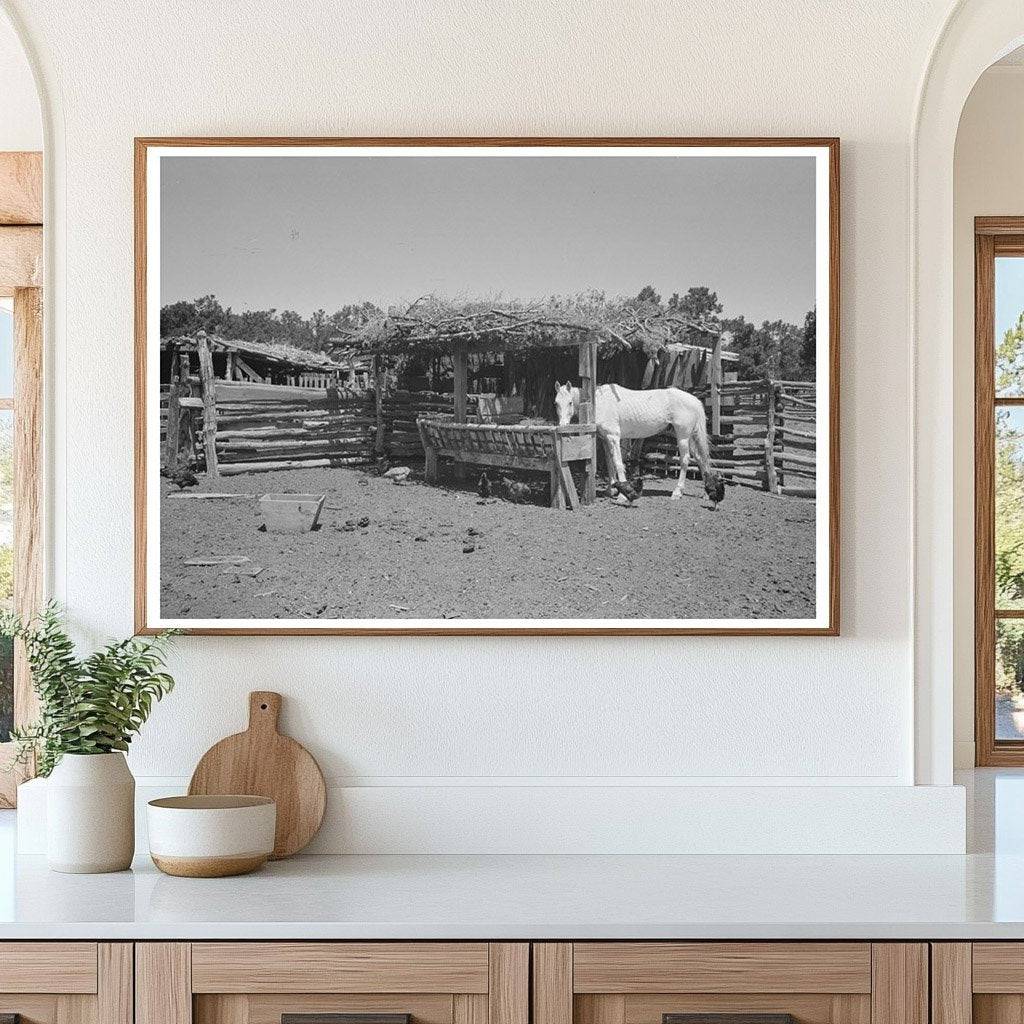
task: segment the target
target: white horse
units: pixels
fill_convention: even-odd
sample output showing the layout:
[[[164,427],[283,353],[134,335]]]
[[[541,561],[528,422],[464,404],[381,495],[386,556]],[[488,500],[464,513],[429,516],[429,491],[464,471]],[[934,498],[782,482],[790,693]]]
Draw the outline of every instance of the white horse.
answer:
[[[671,497],[678,500],[683,496],[691,452],[696,459],[702,475],[707,496],[716,504],[724,498],[724,483],[711,467],[708,434],[704,405],[698,398],[677,388],[645,390],[632,390],[613,384],[604,384],[596,389],[595,423],[598,435],[605,444],[610,470],[620,483],[626,481],[626,473],[621,451],[621,439],[648,438],[672,427],[676,435],[680,462],[680,476]],[[578,412],[580,400],[580,388],[556,382],[555,403],[559,425],[567,425]]]

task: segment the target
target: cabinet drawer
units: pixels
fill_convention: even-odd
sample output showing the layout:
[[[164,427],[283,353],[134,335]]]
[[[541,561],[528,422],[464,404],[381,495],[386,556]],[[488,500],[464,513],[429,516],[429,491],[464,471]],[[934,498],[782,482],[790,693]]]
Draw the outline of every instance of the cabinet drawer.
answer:
[[[312,1024],[328,1015],[364,1015],[359,1024],[392,1024],[379,1016],[407,1015],[409,1024],[529,1024],[529,946],[525,943],[439,942],[204,942],[200,943],[141,943],[136,946],[137,1024],[282,1024],[282,1017],[307,1017]]]
[[[815,993],[871,993],[871,944],[864,943],[579,943],[574,946],[573,980],[575,993],[775,993],[792,992]]]
[[[487,993],[488,985],[489,952],[487,943],[427,943],[193,943],[191,965],[193,993]]]
[[[98,949],[96,943],[82,942],[0,942],[0,993],[48,993],[93,994],[97,992],[98,970]]]
[[[839,1024],[928,1024],[928,949],[923,943],[744,942],[589,942],[585,943],[536,943],[533,948],[533,1024]],[[672,1021],[672,1015],[682,1015],[683,1021]]]
[[[20,1018],[22,1024],[132,1024],[133,949],[129,943],[51,942],[0,942],[0,1018],[10,1015]]]

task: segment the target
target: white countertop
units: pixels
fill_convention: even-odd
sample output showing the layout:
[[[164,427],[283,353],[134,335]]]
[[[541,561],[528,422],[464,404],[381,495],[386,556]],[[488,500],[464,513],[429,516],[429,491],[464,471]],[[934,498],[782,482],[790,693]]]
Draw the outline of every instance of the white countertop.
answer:
[[[0,882],[0,938],[181,939],[704,939],[867,938],[890,939],[1024,938],[1024,856],[973,855],[876,857],[532,856],[399,856],[303,857],[273,864],[252,876],[218,880],[186,880],[165,876],[140,860],[135,871],[103,876],[69,876],[48,872],[42,857],[21,858]]]
[[[133,871],[109,875],[61,875],[48,871],[42,856],[15,857],[13,812],[0,812],[0,939],[450,939],[1024,939],[1024,772],[971,772],[968,778],[971,854],[958,856],[311,856],[270,864],[257,874],[233,879],[189,880],[162,876],[146,858],[138,857]]]

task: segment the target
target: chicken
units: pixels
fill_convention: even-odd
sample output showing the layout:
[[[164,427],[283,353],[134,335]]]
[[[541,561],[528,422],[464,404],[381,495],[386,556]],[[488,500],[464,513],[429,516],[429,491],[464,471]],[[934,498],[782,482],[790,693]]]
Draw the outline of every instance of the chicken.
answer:
[[[643,480],[642,476],[632,481],[611,481],[610,486],[610,493],[613,495],[620,495],[630,502],[637,500],[642,493],[643,489]]]
[[[524,503],[529,501],[531,497],[531,491],[529,485],[504,476],[501,479],[501,486],[503,497],[508,501],[512,503]]]
[[[195,487],[200,481],[188,466],[177,469],[167,474],[168,480],[178,486],[179,490],[183,490],[187,487]]]
[[[483,471],[480,476],[477,485],[477,491],[481,498],[488,499],[493,495],[492,486],[486,471]]]

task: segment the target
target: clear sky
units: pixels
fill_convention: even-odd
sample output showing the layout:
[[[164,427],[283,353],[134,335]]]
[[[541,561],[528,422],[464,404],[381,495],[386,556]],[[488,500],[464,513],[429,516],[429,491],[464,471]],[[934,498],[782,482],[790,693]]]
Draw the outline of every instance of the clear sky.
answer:
[[[11,397],[13,393],[13,313],[4,305],[0,305],[0,397]]]
[[[1024,310],[1024,259],[1017,257],[999,257],[996,261],[995,288],[995,331],[997,344],[1001,341],[1006,331],[1015,325],[1019,316]]]
[[[293,309],[304,315],[367,300],[383,306],[433,293],[449,298],[534,299],[598,288],[610,296],[633,295],[649,282],[665,297],[701,284],[716,290],[727,314],[758,321],[779,318],[799,324],[815,303],[814,162],[812,157],[619,156],[615,157],[360,157],[232,156],[164,157],[161,163],[161,304],[212,293],[235,309]]]

